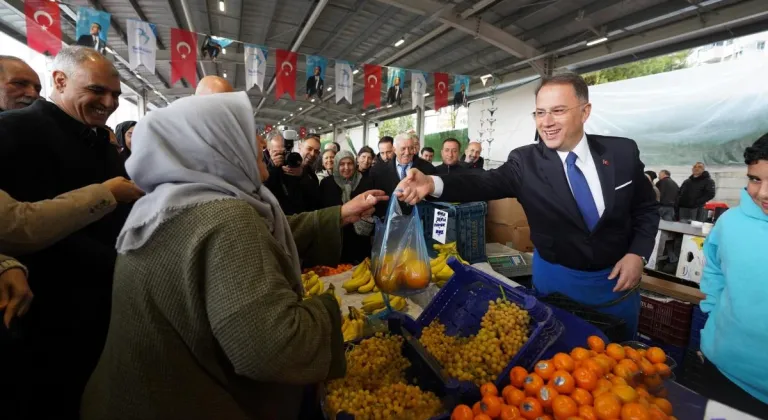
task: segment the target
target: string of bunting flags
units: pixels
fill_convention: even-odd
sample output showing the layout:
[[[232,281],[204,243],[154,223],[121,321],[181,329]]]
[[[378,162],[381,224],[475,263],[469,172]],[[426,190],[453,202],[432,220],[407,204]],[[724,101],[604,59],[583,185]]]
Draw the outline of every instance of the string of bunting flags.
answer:
[[[197,84],[196,66],[199,58],[209,57],[214,61],[223,49],[235,42],[244,44],[245,89],[249,90],[255,86],[264,92],[267,61],[270,47],[245,43],[241,41],[198,33],[171,26],[171,86],[183,78],[195,88]],[[385,104],[401,106],[405,87],[406,71],[411,73],[410,85],[412,109],[419,107],[424,110],[424,98],[430,95],[428,90],[429,72],[364,63],[363,68],[363,109],[370,107],[380,108],[382,99],[383,69],[387,69]],[[59,4],[68,3],[45,0],[25,0],[25,11],[27,34],[27,44],[30,48],[43,54],[55,55],[60,51],[62,35]],[[128,18],[127,23],[127,35],[129,58],[129,66],[133,71],[141,65],[154,74],[157,48],[157,24]],[[87,7],[77,6],[76,44],[93,48],[103,54],[108,44],[108,34],[112,14]],[[435,110],[449,106],[449,93],[453,93],[452,106],[466,106],[471,77],[467,75],[454,75],[452,90],[449,73],[436,72],[431,75]],[[281,49],[273,49],[276,59],[275,96],[278,100],[286,94],[295,101],[297,92],[297,65],[299,53]],[[324,81],[329,59],[323,56],[300,54],[306,57],[306,83],[301,86],[305,99],[316,98],[322,100],[325,89]],[[354,75],[358,73],[354,63],[334,58],[335,65],[335,102],[353,103]],[[198,50],[198,40],[200,36],[206,37]],[[481,77],[484,85],[487,78]]]

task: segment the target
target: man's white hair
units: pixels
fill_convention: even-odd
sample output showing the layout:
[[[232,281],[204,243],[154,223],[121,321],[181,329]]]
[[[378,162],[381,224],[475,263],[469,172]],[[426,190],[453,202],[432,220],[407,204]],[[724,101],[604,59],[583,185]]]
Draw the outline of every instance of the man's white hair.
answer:
[[[272,130],[267,134],[266,139],[267,142],[270,143],[278,137],[280,137],[284,142],[284,138],[282,134],[279,130]]]
[[[417,133],[413,132],[408,132],[409,137],[415,141],[413,142],[416,142],[420,143],[420,139]]]
[[[402,144],[403,142],[407,140],[412,139],[412,135],[408,133],[399,133],[394,139],[394,145],[398,148],[398,144]]]
[[[81,64],[87,60],[97,58],[109,62],[105,57],[95,50],[91,48],[83,46],[72,46],[61,49],[60,51],[54,59],[52,69],[54,71],[60,71],[69,76],[75,73]],[[119,74],[113,64],[110,63],[114,75],[119,76]]]

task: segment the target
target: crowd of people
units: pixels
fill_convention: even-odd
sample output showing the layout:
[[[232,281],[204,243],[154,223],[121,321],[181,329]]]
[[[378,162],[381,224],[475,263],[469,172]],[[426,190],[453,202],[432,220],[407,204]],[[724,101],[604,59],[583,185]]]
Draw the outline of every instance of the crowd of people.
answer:
[[[660,204],[659,212],[662,220],[671,221],[706,221],[709,215],[704,205],[714,198],[716,194],[716,185],[709,172],[705,170],[705,164],[697,161],[693,166],[691,175],[679,186],[671,177],[671,172],[665,169],[660,171],[658,175],[653,171],[645,171],[646,177],[653,186],[657,199]]]
[[[0,417],[12,419],[312,419],[320,417],[316,384],[345,375],[345,362],[339,305],[331,292],[305,298],[300,274],[302,267],[358,262],[370,255],[375,216],[384,217],[390,196],[414,204],[428,196],[451,202],[484,201],[516,196],[528,215],[534,247],[534,286],[543,294],[559,292],[627,321],[627,337],[635,336],[639,311],[638,285],[661,219],[671,207],[682,218],[697,219],[715,184],[700,162],[678,191],[667,170],[661,172],[655,193],[634,140],[585,134],[584,125],[591,112],[588,88],[581,76],[567,74],[543,78],[536,92],[535,119],[540,142],[513,150],[501,168],[485,171],[479,142],[470,142],[462,153],[460,140],[449,138],[442,142],[440,166],[433,166],[434,149],[422,146],[415,132],[380,138],[377,153],[367,146],[354,153],[313,134],[299,142],[288,130],[257,137],[249,97],[214,75],[201,80],[195,95],[108,130],[105,123],[119,105],[120,77],[112,63],[90,47],[66,47],[53,60],[51,101],[39,98],[41,82],[33,70],[19,58],[0,56],[0,235],[0,308],[3,312],[0,359],[4,361],[0,391]],[[749,178],[740,206],[725,213],[704,246],[708,261],[700,287],[707,297],[701,308],[711,316],[701,336],[715,398],[751,413],[766,409],[768,382],[753,366],[766,366],[765,356],[753,350],[768,339],[768,315],[759,303],[768,297],[761,283],[762,239],[768,235],[768,135],[744,152]],[[727,346],[715,338],[728,335]]]

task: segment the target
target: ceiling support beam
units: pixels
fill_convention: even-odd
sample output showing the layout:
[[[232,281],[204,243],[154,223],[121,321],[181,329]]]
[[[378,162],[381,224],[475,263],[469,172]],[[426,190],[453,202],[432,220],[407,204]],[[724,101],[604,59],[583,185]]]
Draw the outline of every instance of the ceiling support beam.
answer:
[[[323,54],[326,50],[335,40],[343,31],[337,30],[327,37],[327,38],[316,52],[315,54],[319,55]],[[357,0],[357,3],[353,7],[353,9],[348,10],[344,16],[340,20],[340,22],[345,22],[360,10],[365,4],[369,0]]]
[[[520,59],[525,59],[541,54],[538,50],[512,35],[493,25],[483,21],[479,18],[473,19],[467,19],[457,15],[443,4],[430,0],[377,0],[384,3],[389,4],[414,13],[427,16],[436,16],[439,21],[450,26],[455,29],[468,33]]]

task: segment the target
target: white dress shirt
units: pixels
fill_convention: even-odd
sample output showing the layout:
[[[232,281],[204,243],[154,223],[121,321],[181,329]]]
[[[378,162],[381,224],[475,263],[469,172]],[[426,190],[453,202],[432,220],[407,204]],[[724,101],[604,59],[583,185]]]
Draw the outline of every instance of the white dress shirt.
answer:
[[[605,209],[605,204],[600,181],[594,161],[592,158],[585,133],[582,138],[573,151],[577,156],[576,165],[582,172],[586,179],[597,208],[598,213],[601,217]],[[443,194],[444,184],[442,180],[439,176],[432,176],[434,183],[434,193],[430,194],[437,199]],[[566,159],[569,152],[565,152],[557,151],[558,154],[562,161],[564,171],[567,179],[567,168]],[[568,182],[570,188],[570,179]]]
[[[572,151],[577,156],[576,165],[581,171],[585,177],[600,217],[602,217],[605,208],[605,204],[600,181],[596,167],[587,140],[585,133],[582,138]],[[562,161],[564,170],[570,187],[570,180],[568,176],[566,160],[569,152],[557,151],[558,154]]]

